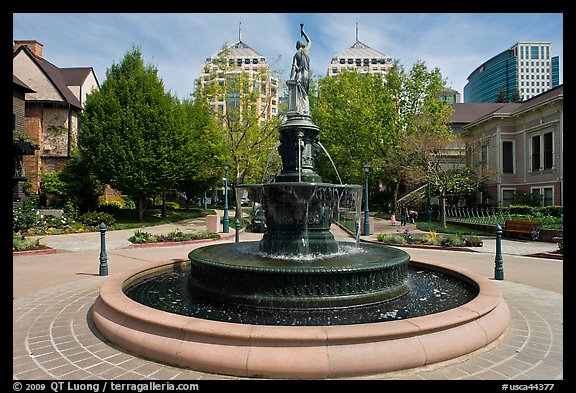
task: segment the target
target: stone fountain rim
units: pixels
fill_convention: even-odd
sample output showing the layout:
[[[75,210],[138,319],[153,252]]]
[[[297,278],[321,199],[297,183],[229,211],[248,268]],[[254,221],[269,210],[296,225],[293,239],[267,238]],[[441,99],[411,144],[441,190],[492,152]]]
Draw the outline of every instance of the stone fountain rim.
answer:
[[[386,255],[387,261],[378,262],[370,261],[370,265],[363,265],[359,262],[352,260],[347,264],[334,266],[330,264],[331,259],[328,254],[327,262],[309,263],[293,263],[298,259],[291,260],[287,260],[280,258],[277,266],[257,265],[259,264],[241,266],[241,270],[245,272],[272,273],[280,269],[293,274],[306,274],[310,273],[321,274],[338,274],[346,272],[368,272],[377,271],[381,268],[409,260],[410,256],[407,252],[398,248],[389,247],[391,254]],[[232,243],[219,243],[221,244],[201,246],[193,250],[188,253],[189,259],[195,259],[209,266],[224,267],[237,267],[237,265],[229,263],[220,259],[209,259],[201,256],[205,251],[213,249],[214,247],[227,249],[237,247]],[[382,245],[366,243],[362,246],[377,249],[382,248]],[[248,241],[241,244],[256,246],[260,241]],[[355,243],[344,243],[353,246]]]
[[[351,325],[309,326],[286,326],[252,325],[208,320],[174,314],[148,307],[128,298],[122,290],[133,281],[166,269],[183,268],[189,259],[156,263],[149,267],[110,277],[104,281],[91,313],[95,326],[103,336],[116,345],[136,355],[177,366],[200,371],[245,377],[290,378],[330,378],[366,375],[407,369],[453,359],[481,349],[499,338],[508,329],[510,312],[498,285],[483,276],[462,269],[420,260],[411,263],[468,280],[478,286],[478,295],[469,302],[453,309],[429,315],[401,320]]]

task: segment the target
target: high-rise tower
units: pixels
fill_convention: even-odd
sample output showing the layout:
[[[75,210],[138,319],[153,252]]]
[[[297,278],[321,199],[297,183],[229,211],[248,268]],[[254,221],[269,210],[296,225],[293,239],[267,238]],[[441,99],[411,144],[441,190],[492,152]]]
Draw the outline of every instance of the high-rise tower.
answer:
[[[387,56],[365,44],[359,41],[358,36],[358,28],[356,24],[356,40],[354,44],[338,53],[332,58],[330,66],[328,68],[327,75],[331,77],[336,77],[341,72],[345,70],[356,70],[361,73],[378,74],[386,74],[392,65],[392,58]]]
[[[278,114],[279,100],[279,81],[277,77],[272,76],[270,66],[265,57],[260,54],[242,41],[242,31],[239,27],[239,38],[236,43],[214,54],[206,60],[202,67],[202,71],[199,80],[200,86],[204,86],[208,83],[216,83],[220,84],[224,83],[225,79],[232,74],[245,73],[250,85],[254,88],[258,88],[260,95],[260,105],[261,119],[266,120]],[[232,92],[226,97],[219,97],[210,103],[214,111],[226,112],[227,105],[237,105],[238,98]]]
[[[559,85],[559,56],[552,56],[551,42],[519,42],[483,63],[468,76],[468,82],[464,88],[464,103],[481,102],[494,102],[505,97],[506,102],[524,101]]]

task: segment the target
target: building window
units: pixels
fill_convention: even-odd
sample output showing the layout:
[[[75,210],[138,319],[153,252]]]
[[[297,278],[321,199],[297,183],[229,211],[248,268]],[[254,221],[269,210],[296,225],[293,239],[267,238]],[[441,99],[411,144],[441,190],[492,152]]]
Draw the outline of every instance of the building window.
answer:
[[[547,132],[540,135],[536,135],[532,137],[531,151],[532,163],[532,171],[547,170],[553,168],[553,137],[552,132]]]
[[[513,141],[502,141],[502,150],[503,154],[502,161],[502,169],[503,173],[512,174],[514,173],[514,168],[513,161],[514,163],[513,148]]]
[[[540,164],[540,135],[532,137],[532,171],[537,171],[541,169]]]
[[[548,132],[543,135],[543,149],[544,169],[551,169],[553,166],[553,143],[552,132]]]
[[[553,204],[553,187],[534,187],[536,188],[531,188],[531,192],[533,195],[540,196],[540,205],[543,206],[552,206]]]
[[[509,206],[513,203],[515,194],[515,189],[503,189],[502,192],[502,206]]]

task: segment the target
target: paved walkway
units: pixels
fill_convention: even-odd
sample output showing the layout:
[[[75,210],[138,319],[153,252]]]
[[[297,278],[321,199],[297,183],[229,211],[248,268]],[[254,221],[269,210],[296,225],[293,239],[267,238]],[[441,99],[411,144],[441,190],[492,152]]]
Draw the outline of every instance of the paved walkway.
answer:
[[[56,253],[44,254],[15,255],[13,261],[13,380],[47,379],[52,380],[194,380],[238,380],[242,378],[218,375],[177,368],[132,356],[102,339],[90,320],[90,308],[98,295],[99,287],[106,278],[99,276],[100,233],[46,236],[41,242],[57,249]],[[496,280],[511,311],[511,323],[509,329],[500,339],[483,349],[451,361],[420,368],[354,379],[445,380],[563,380],[563,261],[525,256],[538,252],[555,250],[555,243],[520,242],[504,240],[502,246],[505,280]],[[106,236],[109,275],[118,274],[160,261],[186,259],[189,252],[203,243],[158,247],[133,248],[126,243],[133,230],[125,231],[107,231]],[[494,252],[490,240],[486,239],[483,247],[470,252],[404,248],[413,258],[456,265],[490,278],[494,276]],[[167,233],[175,229],[185,232],[206,229],[203,219],[143,229],[155,233]],[[374,240],[376,234],[399,229],[385,221],[377,220],[373,236],[362,236],[363,240]],[[241,231],[240,241],[258,240],[262,235]],[[343,241],[353,241],[347,234],[332,226],[336,238]],[[235,230],[230,228],[229,238],[218,241],[233,242]]]

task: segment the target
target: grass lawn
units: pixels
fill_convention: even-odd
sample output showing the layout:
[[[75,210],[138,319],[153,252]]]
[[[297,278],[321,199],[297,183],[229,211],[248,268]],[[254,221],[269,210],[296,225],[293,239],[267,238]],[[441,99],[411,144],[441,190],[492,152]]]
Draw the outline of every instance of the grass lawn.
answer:
[[[211,209],[194,208],[166,209],[166,217],[162,217],[162,211],[161,207],[145,208],[143,221],[138,221],[137,214],[135,209],[121,209],[114,212],[113,215],[116,221],[109,229],[116,230],[136,228],[153,226],[171,223],[204,216],[216,213]]]

